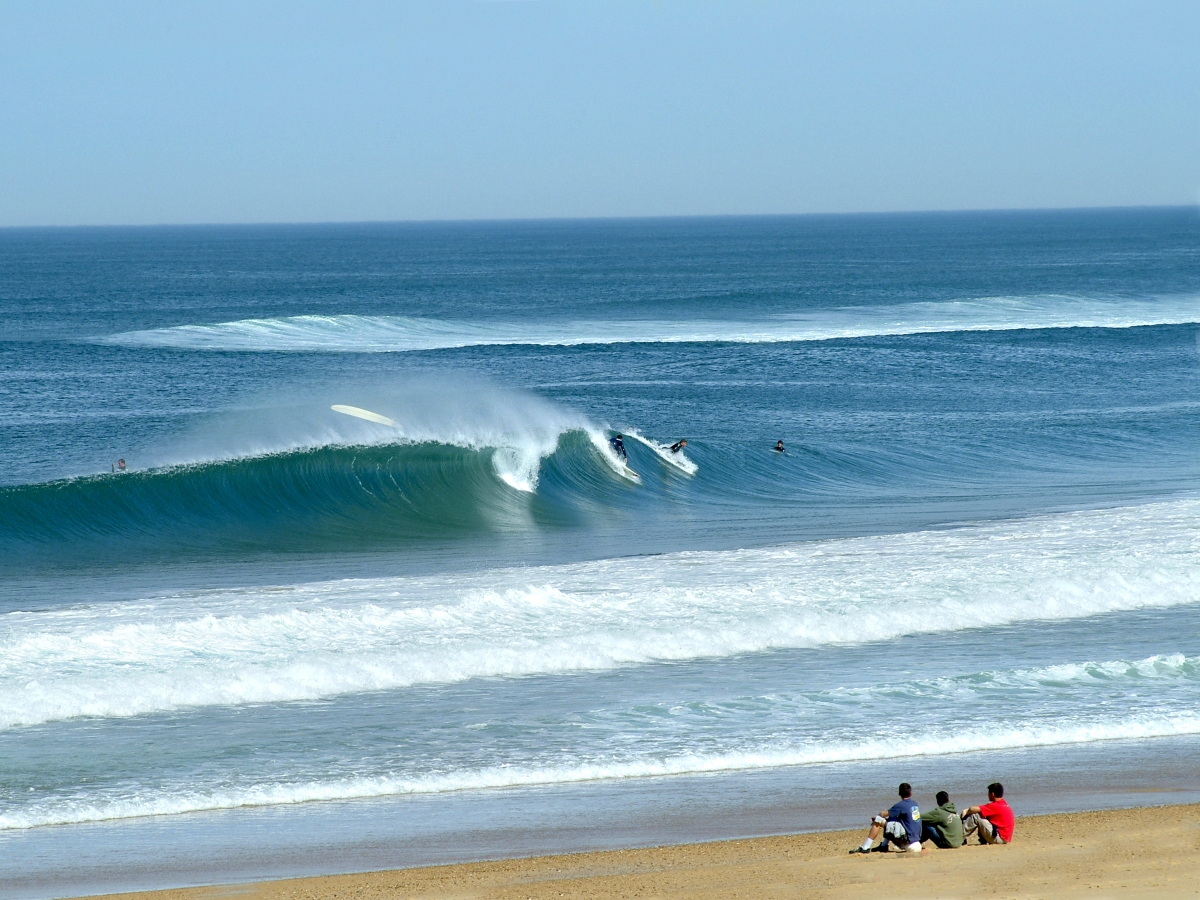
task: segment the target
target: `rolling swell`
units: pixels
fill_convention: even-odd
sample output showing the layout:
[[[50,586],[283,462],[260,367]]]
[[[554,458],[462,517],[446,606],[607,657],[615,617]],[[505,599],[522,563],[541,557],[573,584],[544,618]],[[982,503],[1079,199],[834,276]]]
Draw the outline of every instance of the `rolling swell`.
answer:
[[[89,476],[0,489],[0,547],[8,554],[54,552],[59,560],[65,547],[85,558],[95,553],[229,549],[294,552],[382,547],[408,541],[527,528],[536,522],[569,523],[579,503],[587,498],[603,503],[603,493],[616,487],[589,434],[569,430],[548,458],[532,461],[507,448],[470,448],[435,442],[355,446],[327,446],[248,457],[164,467],[118,475]]]
[[[102,342],[118,346],[198,351],[391,353],[492,346],[569,346],[662,343],[786,343],[887,336],[964,332],[1080,328],[1122,328],[1191,323],[1200,320],[1200,305],[1194,295],[1177,295],[1149,300],[1043,295],[1039,296],[979,297],[948,301],[822,309],[742,320],[516,321],[481,322],[402,316],[306,315],[182,325],[107,335]]]

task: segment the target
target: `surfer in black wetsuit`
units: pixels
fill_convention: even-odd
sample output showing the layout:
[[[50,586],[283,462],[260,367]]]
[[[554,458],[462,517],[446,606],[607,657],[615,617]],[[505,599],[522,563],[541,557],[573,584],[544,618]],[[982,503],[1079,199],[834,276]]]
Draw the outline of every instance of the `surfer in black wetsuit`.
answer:
[[[784,445],[782,440],[778,440],[774,448],[774,451],[780,453],[784,453],[785,451]]]
[[[670,446],[670,452],[674,454],[678,454],[687,446],[687,439],[681,439]]]
[[[628,463],[628,456],[623,441],[622,435],[618,433],[614,437],[610,439],[610,445],[619,458],[624,462]]]

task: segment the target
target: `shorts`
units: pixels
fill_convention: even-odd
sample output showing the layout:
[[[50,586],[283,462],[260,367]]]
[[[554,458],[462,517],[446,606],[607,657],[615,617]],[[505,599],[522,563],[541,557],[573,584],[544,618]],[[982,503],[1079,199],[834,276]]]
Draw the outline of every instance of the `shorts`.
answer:
[[[999,834],[994,825],[990,821],[975,813],[963,818],[965,836],[969,836],[974,831],[978,832],[980,843],[1003,845],[1007,843]]]
[[[894,821],[887,821],[884,828],[884,842],[885,846],[889,842],[896,844],[897,848],[902,848],[913,851],[921,851],[921,845],[919,841],[910,843],[907,831],[904,825],[900,822]]]

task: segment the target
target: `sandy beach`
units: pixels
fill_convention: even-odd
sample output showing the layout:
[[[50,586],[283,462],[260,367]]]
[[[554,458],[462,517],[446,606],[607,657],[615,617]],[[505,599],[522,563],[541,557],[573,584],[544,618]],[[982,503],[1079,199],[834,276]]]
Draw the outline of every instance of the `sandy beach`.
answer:
[[[607,900],[641,897],[686,898],[858,898],[866,891],[896,897],[963,897],[974,895],[1020,898],[1071,897],[1200,897],[1200,804],[1048,815],[1019,818],[1014,844],[1002,847],[972,845],[952,851],[927,850],[917,857],[906,854],[851,856],[847,852],[862,836],[857,832],[840,831],[632,850],[585,853],[313,878],[112,895],[143,900],[206,900],[221,897],[315,900],[389,898],[597,898]]]

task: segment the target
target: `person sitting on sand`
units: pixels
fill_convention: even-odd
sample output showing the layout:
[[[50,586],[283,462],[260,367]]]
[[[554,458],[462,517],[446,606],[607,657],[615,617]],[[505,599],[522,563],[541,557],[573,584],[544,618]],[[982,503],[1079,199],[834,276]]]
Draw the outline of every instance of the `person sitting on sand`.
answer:
[[[908,783],[900,783],[898,790],[900,800],[889,809],[881,812],[873,818],[868,836],[861,847],[851,851],[852,854],[872,852],[872,844],[882,834],[883,840],[875,852],[888,852],[890,843],[902,844],[908,852],[918,852],[922,851],[921,840],[921,815],[916,802],[911,799],[912,790]]]
[[[965,842],[962,820],[955,806],[951,801],[947,792],[939,791],[936,795],[937,806],[921,815],[921,841],[932,841],[938,848],[949,849],[961,847]]]
[[[670,446],[670,452],[674,454],[680,453],[687,445],[687,439],[681,439]]]
[[[1003,797],[1004,789],[1001,783],[993,783],[988,786],[988,803],[981,806],[973,806],[963,811],[962,816],[965,838],[978,831],[980,844],[1006,844],[1011,843],[1015,822],[1014,814]]]

